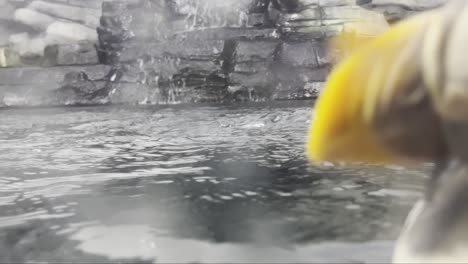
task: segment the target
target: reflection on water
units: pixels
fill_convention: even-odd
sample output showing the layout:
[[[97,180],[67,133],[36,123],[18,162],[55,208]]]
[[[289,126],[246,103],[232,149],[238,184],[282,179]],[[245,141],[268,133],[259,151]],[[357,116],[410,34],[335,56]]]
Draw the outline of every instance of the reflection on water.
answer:
[[[0,262],[44,261],[91,262],[130,261],[153,262],[294,262],[388,262],[392,246],[406,213],[421,191],[427,165],[416,168],[353,166],[326,163],[311,167],[307,164],[303,153],[305,137],[311,115],[310,105],[291,105],[264,106],[258,105],[241,107],[99,107],[54,109],[2,110],[0,114]]]

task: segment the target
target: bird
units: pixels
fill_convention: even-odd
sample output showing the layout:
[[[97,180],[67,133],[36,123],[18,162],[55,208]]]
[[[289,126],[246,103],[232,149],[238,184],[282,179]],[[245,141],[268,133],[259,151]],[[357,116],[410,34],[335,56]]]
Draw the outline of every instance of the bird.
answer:
[[[428,162],[434,165],[420,200],[416,202],[407,216],[396,241],[392,256],[392,263],[468,263],[468,44],[468,0],[451,0],[441,6],[415,14],[391,25],[388,30],[349,49],[334,65],[313,108],[313,115],[306,139],[305,150],[307,158],[311,163],[324,161],[361,162],[372,164],[416,164]],[[346,47],[348,38],[338,36],[330,42],[337,47]]]

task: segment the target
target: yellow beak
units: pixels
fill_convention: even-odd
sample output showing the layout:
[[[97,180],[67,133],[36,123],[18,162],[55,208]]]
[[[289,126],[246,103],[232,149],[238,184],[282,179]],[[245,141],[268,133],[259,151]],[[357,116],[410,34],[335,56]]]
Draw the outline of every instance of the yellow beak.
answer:
[[[387,97],[394,97],[402,94],[398,90],[412,81],[414,70],[407,71],[410,66],[414,68],[416,65],[400,65],[396,70],[394,66],[402,50],[414,34],[423,27],[427,17],[419,15],[398,23],[388,31],[357,48],[346,58],[334,68],[327,81],[325,88],[316,103],[314,116],[308,134],[306,150],[309,161],[356,161],[372,163],[392,163],[400,160],[400,155],[389,148],[381,139],[374,129],[377,113],[382,107],[382,103],[391,100]],[[340,48],[347,44],[339,43]],[[350,38],[341,38],[345,41]],[[398,74],[389,74],[393,71]],[[414,61],[406,64],[414,64]]]
[[[324,90],[320,97],[316,103],[314,117],[309,130],[307,148],[307,155],[311,161],[352,161],[383,162],[393,160],[393,155],[381,144],[372,130],[372,125],[365,120],[362,111],[362,107],[365,97],[365,91],[361,85],[366,82],[367,74],[352,74],[356,71],[361,71],[365,73],[363,66],[358,64],[351,58],[346,61],[342,64],[331,74]]]

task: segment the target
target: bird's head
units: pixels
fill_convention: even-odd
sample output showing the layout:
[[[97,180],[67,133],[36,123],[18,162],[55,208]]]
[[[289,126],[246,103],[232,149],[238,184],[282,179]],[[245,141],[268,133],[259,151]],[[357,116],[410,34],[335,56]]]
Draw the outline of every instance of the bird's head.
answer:
[[[468,1],[456,0],[443,7],[415,15],[392,26],[389,30],[354,49],[334,67],[316,104],[307,140],[306,151],[309,161],[339,161],[377,163],[407,163],[423,161],[434,162],[436,168],[430,180],[425,196],[410,215],[397,243],[394,258],[394,262],[432,262],[457,261],[468,262],[468,253],[458,254],[453,253],[455,248],[468,249],[468,56],[464,50],[468,39]],[[333,43],[346,48],[349,38],[337,37]]]

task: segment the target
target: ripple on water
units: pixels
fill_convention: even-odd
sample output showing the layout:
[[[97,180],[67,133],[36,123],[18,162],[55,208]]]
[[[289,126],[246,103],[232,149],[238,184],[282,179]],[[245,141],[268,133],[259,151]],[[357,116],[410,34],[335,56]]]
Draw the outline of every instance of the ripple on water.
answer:
[[[0,244],[2,252],[13,252],[22,246],[3,242],[2,234],[20,237],[26,226],[52,236],[60,236],[63,241],[74,241],[79,244],[61,243],[60,247],[50,249],[45,261],[51,261],[71,250],[80,250],[90,258],[94,254],[116,259],[138,258],[169,262],[213,262],[229,260],[233,262],[320,262],[385,261],[389,259],[391,243],[380,241],[393,239],[409,207],[419,193],[429,164],[422,169],[326,163],[308,166],[304,154],[304,142],[311,113],[309,107],[267,107],[237,108],[227,107],[173,108],[120,108],[116,107],[20,110],[0,111]],[[27,258],[40,259],[41,253],[20,254],[16,262],[26,262]],[[24,235],[35,244],[42,244],[44,238]],[[329,240],[342,241],[333,244]]]

